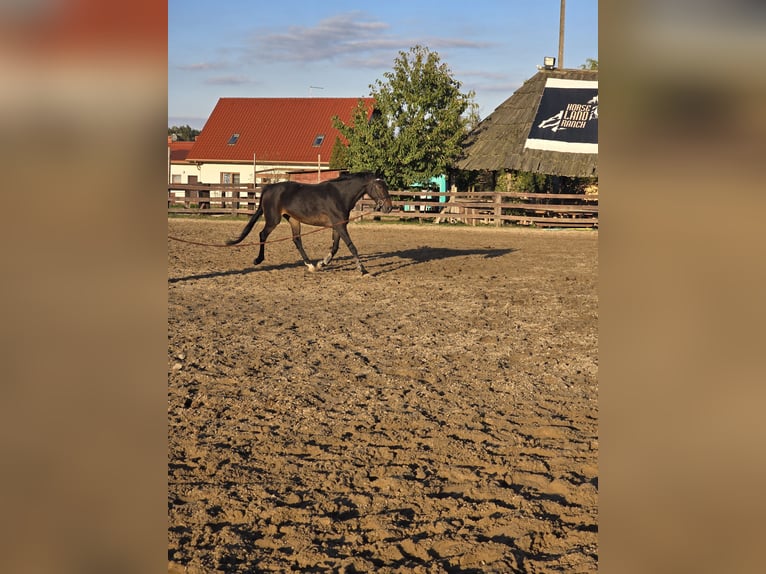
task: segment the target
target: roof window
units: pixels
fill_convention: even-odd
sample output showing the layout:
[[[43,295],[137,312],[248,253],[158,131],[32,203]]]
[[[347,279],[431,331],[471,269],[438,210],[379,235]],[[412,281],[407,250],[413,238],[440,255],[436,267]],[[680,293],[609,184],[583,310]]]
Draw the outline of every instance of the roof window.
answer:
[[[317,147],[321,146],[325,138],[325,134],[321,134],[317,135],[313,143],[313,147]]]
[[[230,138],[227,143],[229,144],[227,145],[232,145],[236,144],[240,136],[240,134],[238,133],[234,133]]]

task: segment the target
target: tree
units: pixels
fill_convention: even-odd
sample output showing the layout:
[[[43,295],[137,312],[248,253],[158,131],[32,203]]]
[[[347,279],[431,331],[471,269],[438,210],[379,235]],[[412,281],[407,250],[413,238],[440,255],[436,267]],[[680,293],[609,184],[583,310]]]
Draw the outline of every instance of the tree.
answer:
[[[194,141],[195,137],[200,133],[200,130],[193,129],[188,124],[183,126],[173,126],[168,128],[168,136],[176,135],[178,141]]]
[[[329,162],[329,168],[332,170],[345,169],[348,165],[348,153],[347,148],[343,143],[339,137],[336,137],[332,150]]]
[[[406,187],[415,183],[426,184],[432,177],[444,174],[461,153],[460,143],[467,132],[478,120],[478,106],[473,102],[474,92],[461,93],[461,83],[454,79],[448,66],[440,61],[439,55],[422,46],[414,46],[408,53],[400,52],[394,63],[393,71],[384,73],[385,81],[377,80],[370,87],[376,108],[368,122],[365,105],[361,100],[349,125],[334,117],[334,125],[348,141],[348,167],[353,171],[374,171],[383,175],[391,187]]]
[[[586,58],[586,63],[580,66],[581,69],[590,70],[598,70],[598,59]]]

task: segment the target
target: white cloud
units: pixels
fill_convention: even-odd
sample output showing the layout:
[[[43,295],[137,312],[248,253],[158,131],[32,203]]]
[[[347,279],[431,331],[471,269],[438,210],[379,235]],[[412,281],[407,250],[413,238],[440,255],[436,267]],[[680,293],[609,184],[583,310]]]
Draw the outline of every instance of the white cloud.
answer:
[[[383,22],[366,19],[361,12],[352,12],[337,15],[321,20],[314,27],[292,26],[285,32],[273,32],[261,30],[252,38],[256,56],[286,61],[317,61],[331,59],[346,54],[374,49],[389,26]]]
[[[228,64],[221,62],[197,62],[199,63],[185,64],[177,66],[178,69],[185,71],[203,71],[220,70],[229,67]]]
[[[237,75],[229,75],[227,76],[216,76],[208,78],[204,81],[205,84],[212,85],[242,85],[252,83],[251,79],[245,76]]]
[[[486,43],[469,41],[455,38],[431,38],[426,42],[389,34],[390,26],[385,22],[369,18],[361,10],[336,15],[319,21],[315,26],[292,26],[285,32],[258,31],[252,38],[252,47],[248,56],[258,59],[301,62],[315,62],[329,60],[337,60],[346,65],[369,67],[379,67],[382,61],[385,65],[389,65],[398,51],[405,51],[417,44],[427,45],[430,49],[461,48],[471,49],[485,47]]]

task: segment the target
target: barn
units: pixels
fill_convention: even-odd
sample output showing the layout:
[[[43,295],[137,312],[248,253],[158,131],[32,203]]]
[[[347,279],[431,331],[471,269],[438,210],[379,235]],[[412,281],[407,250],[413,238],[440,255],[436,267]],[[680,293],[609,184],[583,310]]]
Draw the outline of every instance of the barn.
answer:
[[[598,71],[574,69],[542,69],[528,80],[509,98],[500,105],[471,132],[464,143],[463,155],[454,166],[461,170],[497,172],[507,170],[514,170],[570,177],[597,177],[598,142]],[[595,103],[591,101],[595,92]]]

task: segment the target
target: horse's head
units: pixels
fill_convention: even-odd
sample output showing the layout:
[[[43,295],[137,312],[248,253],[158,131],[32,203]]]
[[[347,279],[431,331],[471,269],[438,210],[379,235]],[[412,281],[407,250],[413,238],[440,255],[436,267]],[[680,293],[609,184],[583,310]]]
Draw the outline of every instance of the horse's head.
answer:
[[[374,209],[376,211],[381,211],[384,213],[389,213],[392,209],[392,203],[385,180],[375,177],[366,186],[366,190],[370,197],[376,201]]]

